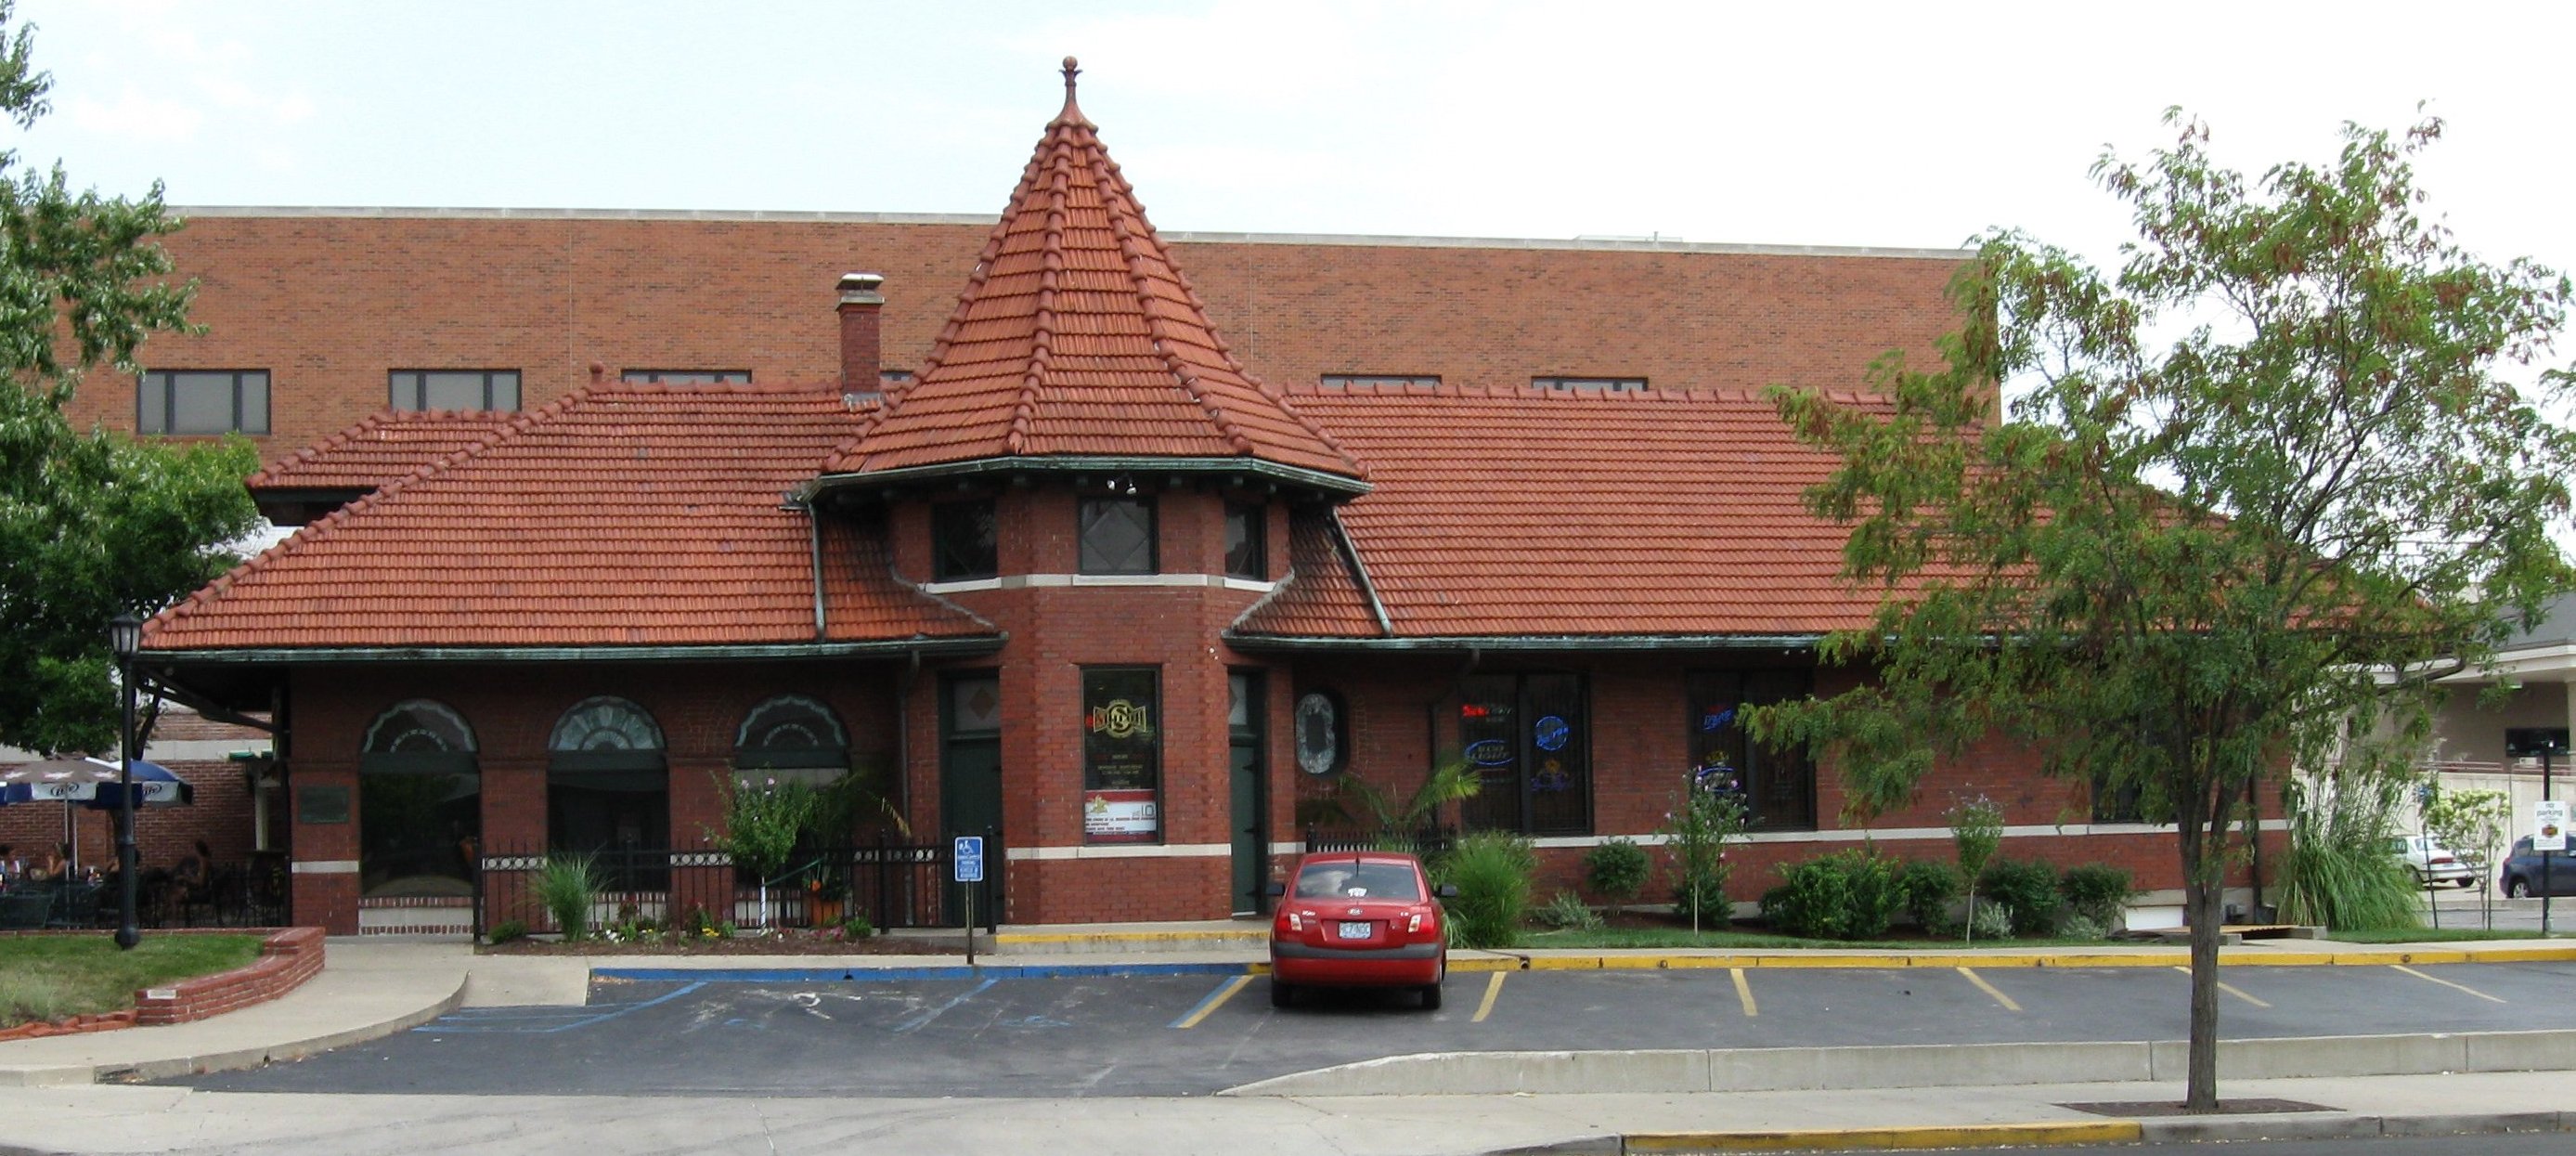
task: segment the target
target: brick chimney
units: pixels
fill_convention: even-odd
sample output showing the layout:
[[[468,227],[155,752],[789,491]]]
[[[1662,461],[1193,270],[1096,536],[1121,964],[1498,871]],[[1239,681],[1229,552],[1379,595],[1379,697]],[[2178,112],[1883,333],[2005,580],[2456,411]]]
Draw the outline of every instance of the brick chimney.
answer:
[[[881,361],[880,316],[884,300],[879,290],[884,278],[876,273],[846,273],[838,280],[842,383],[844,392],[872,392],[877,391]]]

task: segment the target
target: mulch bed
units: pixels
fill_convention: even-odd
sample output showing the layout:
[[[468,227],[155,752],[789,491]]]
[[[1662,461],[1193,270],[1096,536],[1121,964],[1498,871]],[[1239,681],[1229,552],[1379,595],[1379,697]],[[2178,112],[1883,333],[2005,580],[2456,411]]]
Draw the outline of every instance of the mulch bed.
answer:
[[[930,938],[883,935],[849,941],[830,933],[818,934],[790,930],[766,935],[745,935],[716,939],[669,939],[644,942],[619,943],[595,939],[568,943],[530,938],[476,948],[479,953],[497,955],[566,956],[669,956],[962,955],[964,950],[963,938],[949,937]]]

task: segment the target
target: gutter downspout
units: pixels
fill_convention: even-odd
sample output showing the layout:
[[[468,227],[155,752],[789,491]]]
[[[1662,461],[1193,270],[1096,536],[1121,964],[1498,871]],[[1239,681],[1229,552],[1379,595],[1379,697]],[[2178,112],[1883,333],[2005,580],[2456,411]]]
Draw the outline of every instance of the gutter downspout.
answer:
[[[892,794],[898,796],[888,804],[899,818],[909,814],[910,778],[909,745],[909,702],[922,667],[923,652],[917,648],[909,651],[909,661],[898,679],[895,707],[895,750]],[[903,819],[908,826],[910,819]]]
[[[782,494],[781,509],[797,511],[805,514],[809,525],[809,547],[810,579],[813,614],[813,639],[819,642],[827,639],[826,610],[822,568],[819,513],[810,492],[790,490]]]
[[[1338,506],[1328,510],[1337,548],[1351,570],[1383,637],[1394,637],[1391,620],[1358,553],[1340,517]]]

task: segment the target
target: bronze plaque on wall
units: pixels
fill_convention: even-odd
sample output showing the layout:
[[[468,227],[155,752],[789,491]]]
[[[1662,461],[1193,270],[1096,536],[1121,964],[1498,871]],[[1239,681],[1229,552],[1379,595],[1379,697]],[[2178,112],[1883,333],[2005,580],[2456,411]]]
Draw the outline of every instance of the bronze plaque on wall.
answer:
[[[350,818],[350,790],[347,786],[324,785],[309,785],[296,788],[296,815],[299,823],[311,825],[348,823]]]

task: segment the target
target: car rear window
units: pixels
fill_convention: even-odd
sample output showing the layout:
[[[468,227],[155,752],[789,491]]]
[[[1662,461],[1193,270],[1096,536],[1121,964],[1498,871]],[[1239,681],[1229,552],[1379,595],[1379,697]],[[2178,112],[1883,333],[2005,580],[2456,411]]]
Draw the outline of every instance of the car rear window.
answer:
[[[1294,894],[1301,898],[1367,898],[1417,900],[1422,898],[1418,875],[1407,865],[1389,863],[1310,863],[1300,873]]]

